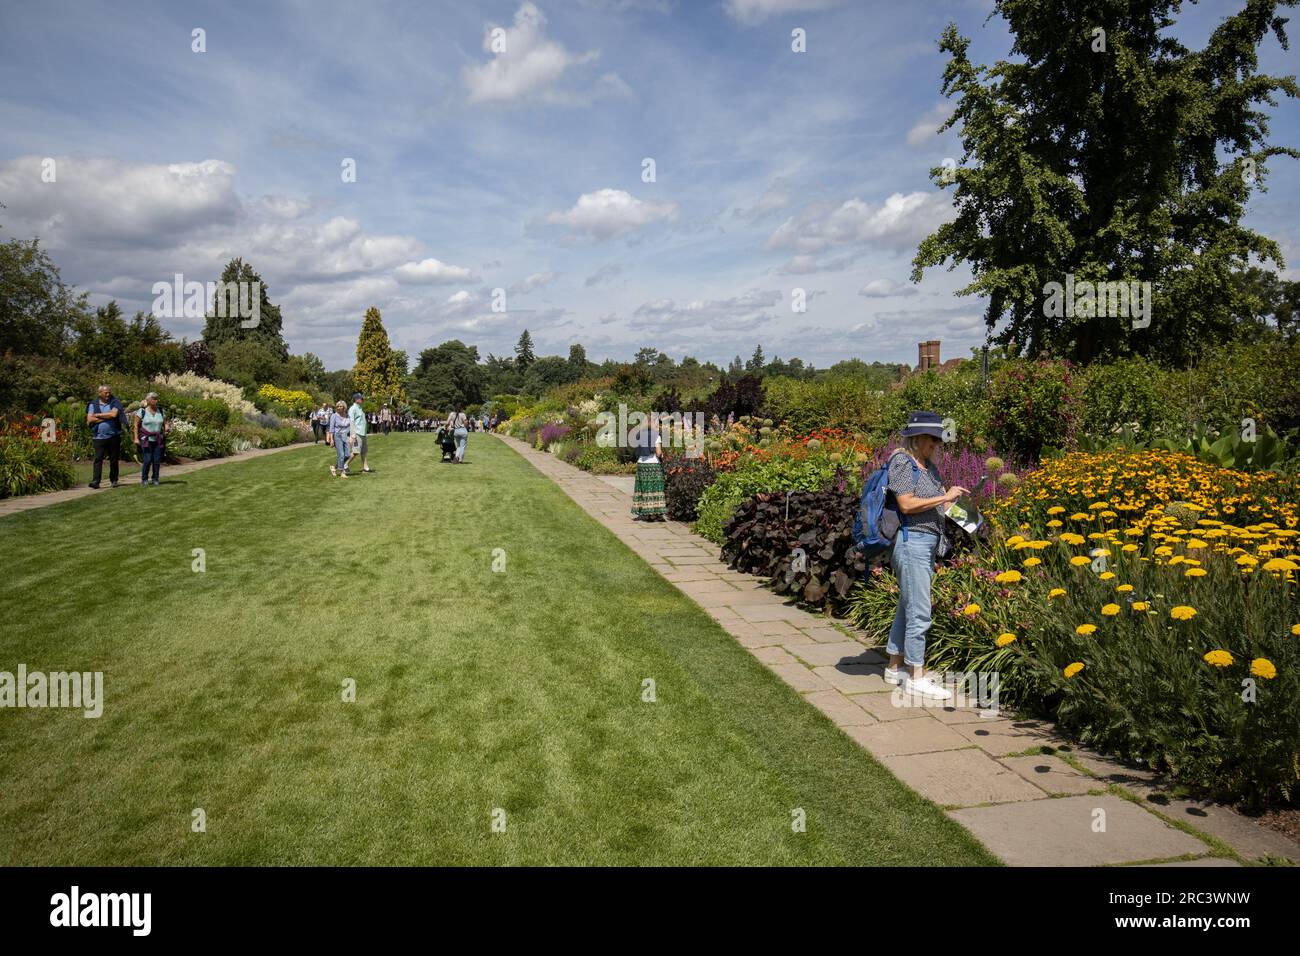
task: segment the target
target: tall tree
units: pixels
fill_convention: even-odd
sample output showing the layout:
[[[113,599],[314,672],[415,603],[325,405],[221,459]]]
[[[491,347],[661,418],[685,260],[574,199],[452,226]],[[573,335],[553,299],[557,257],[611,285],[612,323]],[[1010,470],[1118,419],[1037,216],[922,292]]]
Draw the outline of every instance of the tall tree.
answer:
[[[270,301],[268,288],[251,265],[238,258],[231,260],[223,270],[220,279],[223,284],[238,283],[250,283],[245,300],[241,294],[241,301],[251,302],[254,289],[259,292],[260,304],[255,326],[246,328],[242,325],[252,317],[238,315],[238,310],[226,307],[224,316],[218,315],[214,303],[210,303],[202,336],[205,343],[212,347],[233,342],[254,342],[264,345],[281,363],[287,359],[289,352],[282,333],[282,319],[279,307]]]
[[[579,343],[575,343],[570,346],[568,360],[569,364],[575,368],[580,373],[579,377],[585,375],[587,370],[587,356],[584,346]]]
[[[967,264],[975,277],[960,293],[988,297],[985,321],[996,342],[1014,342],[1031,354],[1046,350],[1085,360],[1107,353],[1155,352],[1175,360],[1234,333],[1235,292],[1228,279],[1252,257],[1282,263],[1277,243],[1241,225],[1246,202],[1274,156],[1300,156],[1296,149],[1268,145],[1268,119],[1259,106],[1300,92],[1294,78],[1259,74],[1257,49],[1270,31],[1286,49],[1285,20],[1274,11],[1296,0],[1247,0],[1242,10],[1221,20],[1202,50],[1190,50],[1170,34],[1181,0],[996,0],[995,9],[1010,25],[1013,59],[979,67],[968,59],[969,40],[949,24],[939,45],[948,58],[941,90],[958,101],[946,127],[960,128],[964,153],[960,166],[931,170],[937,184],[954,188],[955,217],[923,241],[913,261],[913,282],[930,266]],[[1047,283],[1150,281],[1149,327],[1134,326],[1130,318],[1094,315],[1097,306],[1081,298],[1069,316]]]
[[[357,344],[356,359],[352,375],[355,389],[382,402],[391,401],[405,402],[402,387],[403,374],[400,370],[378,308],[373,306],[366,311]]]
[[[750,360],[745,364],[746,371],[762,373],[766,364],[764,354],[760,344],[755,349]]]
[[[478,363],[477,347],[464,345],[460,340],[450,340],[434,348],[423,350],[416,365],[408,379],[407,391],[411,399],[424,407],[443,412],[448,411],[454,406],[477,404],[484,400],[485,373]]]
[[[86,319],[90,314],[86,293],[76,293],[61,280],[58,269],[36,239],[25,241],[14,239],[0,246],[0,354],[9,351],[20,354],[59,355],[67,342],[69,331],[76,322]]]
[[[515,348],[516,365],[522,372],[535,361],[532,339],[527,329],[523,329]]]

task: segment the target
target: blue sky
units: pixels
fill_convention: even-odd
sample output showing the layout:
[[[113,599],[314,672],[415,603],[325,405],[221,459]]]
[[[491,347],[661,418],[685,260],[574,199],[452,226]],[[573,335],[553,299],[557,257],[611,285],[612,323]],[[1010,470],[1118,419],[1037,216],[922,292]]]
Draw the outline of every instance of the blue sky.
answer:
[[[928,169],[960,154],[955,136],[932,133],[944,113],[937,37],[950,19],[970,38],[977,63],[1007,55],[1010,39],[986,0],[909,3],[844,0],[547,0],[498,2],[16,3],[3,0],[0,65],[0,238],[40,236],[65,274],[98,303],[114,297],[129,311],[150,308],[155,281],[215,279],[225,260],[242,255],[259,270],[282,311],[291,350],[316,352],[330,368],[351,366],[363,311],[378,305],[395,345],[411,353],[454,337],[504,355],[527,327],[542,355],[582,342],[591,358],[629,358],[642,346],[724,362],[761,344],[766,353],[827,365],[846,357],[915,362],[917,341],[939,337],[949,358],[983,341],[980,300],[953,297],[965,274],[931,270],[916,287],[907,278],[916,242],[949,214],[949,199],[929,182]],[[1300,278],[1300,162],[1279,161],[1247,222],[1284,245],[1292,278]],[[1239,2],[1213,0],[1184,10],[1177,33],[1195,47]],[[1273,142],[1300,147],[1300,106],[1288,100],[1271,113]],[[1269,39],[1261,52],[1262,70],[1294,74],[1296,58]],[[202,320],[166,319],[174,334],[197,337]],[[57,181],[41,182],[41,160],[56,159]],[[790,50],[794,28],[806,30],[807,53]],[[504,313],[491,310],[492,289],[506,289]],[[207,51],[191,51],[193,29],[204,29]],[[344,158],[356,160],[356,182],[341,179]],[[807,312],[790,310],[796,288],[807,295]],[[504,31],[505,52],[490,49],[494,26]],[[643,159],[654,159],[656,182],[643,182]]]

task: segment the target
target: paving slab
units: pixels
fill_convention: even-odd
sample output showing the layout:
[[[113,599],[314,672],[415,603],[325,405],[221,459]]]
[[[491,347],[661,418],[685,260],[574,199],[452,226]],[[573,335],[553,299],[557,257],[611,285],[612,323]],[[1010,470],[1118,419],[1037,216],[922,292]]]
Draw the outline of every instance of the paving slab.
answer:
[[[1045,792],[976,748],[915,754],[882,756],[880,761],[900,779],[926,798],[943,806],[963,806],[1043,799]]]
[[[836,690],[828,690],[804,694],[806,699],[825,714],[840,727],[865,726],[876,723],[875,718]]]
[[[922,753],[938,751],[952,751],[969,746],[968,742],[950,727],[930,717],[920,717],[892,722],[883,722],[864,728],[850,728],[848,733],[878,758],[896,755]]]
[[[1000,763],[1046,792],[1053,795],[1086,793],[1092,790],[1104,789],[1104,784],[1086,774],[1082,773],[1058,757],[1047,755],[1036,756],[1002,757]]]
[[[1230,807],[1207,801],[1176,799],[1156,795],[1145,799],[1144,806],[1220,840],[1245,859],[1254,860],[1267,856],[1284,858],[1300,865],[1300,845],[1284,834],[1255,822]]]
[[[1165,823],[1135,804],[1110,794],[1074,796],[947,811],[1005,863],[1016,866],[1094,866],[1158,860],[1208,852],[1205,843]]]
[[[882,666],[874,664],[843,664],[832,666],[820,666],[815,668],[816,673],[834,687],[848,694],[889,691],[893,688],[884,682]]]
[[[977,746],[994,756],[1002,756],[1021,752],[1036,746],[1058,746],[1069,742],[1056,735],[1049,726],[1041,722],[1004,719],[993,719],[956,725],[957,731]]]
[[[766,665],[794,689],[801,692],[822,691],[831,689],[825,682],[801,664],[793,663],[791,664],[774,664]]]
[[[879,662],[867,655],[871,654],[859,643],[852,641],[842,641],[838,643],[814,643],[795,650],[796,655],[806,663],[812,666],[833,666],[843,663],[852,664],[857,663],[874,664]]]

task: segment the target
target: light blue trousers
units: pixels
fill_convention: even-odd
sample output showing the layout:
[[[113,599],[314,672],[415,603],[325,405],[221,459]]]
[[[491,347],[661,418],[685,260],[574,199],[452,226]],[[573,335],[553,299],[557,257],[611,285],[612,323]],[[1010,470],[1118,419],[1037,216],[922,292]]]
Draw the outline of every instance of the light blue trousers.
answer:
[[[463,460],[466,448],[468,432],[466,428],[458,428],[454,430],[454,436],[456,443],[455,459],[459,462]]]
[[[886,650],[892,655],[902,654],[907,666],[922,666],[924,662],[926,636],[931,623],[931,582],[933,574],[935,553],[939,542],[938,536],[932,533],[908,530],[906,541],[901,528],[896,535],[891,555],[891,562],[899,587],[899,599]]]

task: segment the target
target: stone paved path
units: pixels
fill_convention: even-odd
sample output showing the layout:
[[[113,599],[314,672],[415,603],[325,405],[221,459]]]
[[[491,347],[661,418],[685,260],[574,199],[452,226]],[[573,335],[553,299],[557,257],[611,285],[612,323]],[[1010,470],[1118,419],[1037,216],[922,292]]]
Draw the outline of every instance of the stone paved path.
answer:
[[[67,490],[0,500],[0,518],[13,514],[95,495],[104,495],[130,487],[138,487],[140,483],[139,464],[123,462],[119,467],[119,489],[112,489],[108,482],[106,465],[100,490],[81,485]],[[296,448],[308,447],[306,443],[296,443],[272,449],[254,449],[228,457],[202,460],[173,466],[163,465],[160,474],[160,481],[164,484],[171,478],[228,462],[239,462]]]
[[[885,658],[868,635],[789,604],[762,586],[759,578],[729,569],[719,559],[719,549],[678,522],[643,524],[630,518],[631,478],[593,476],[512,438],[498,436],[559,486],[586,511],[707,612],[742,645],[914,790],[941,806],[1003,860],[1011,865],[1078,865],[1129,864],[1234,866],[1266,856],[1300,862],[1300,844],[1225,807],[1167,797],[1154,774],[1125,767],[1060,739],[1050,724],[981,711],[972,707],[900,706],[882,676]],[[1066,748],[1043,754],[1041,747]]]

